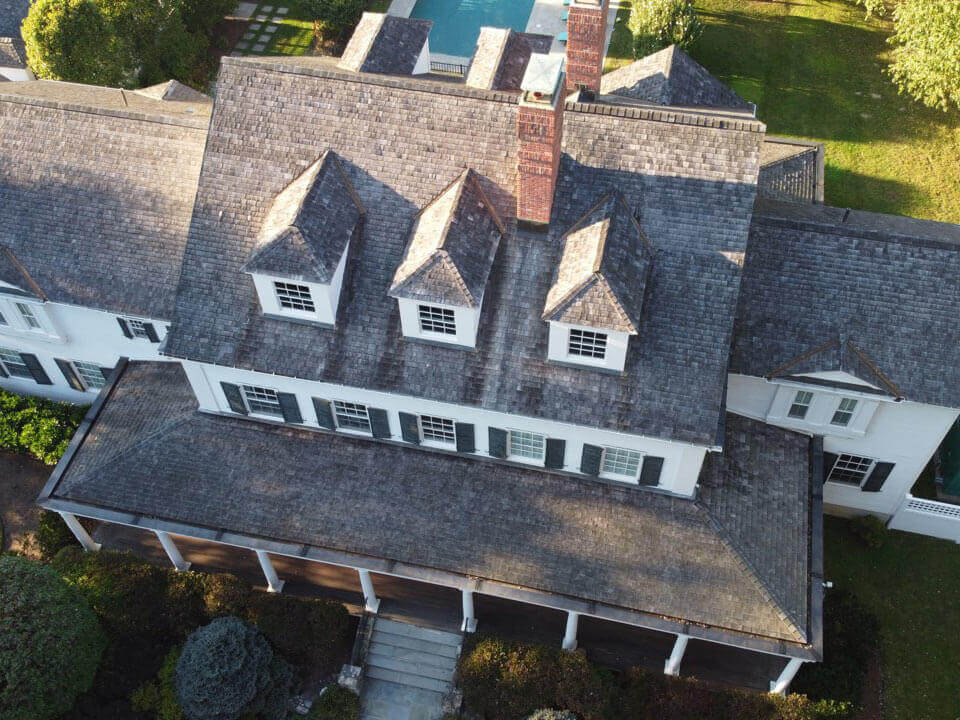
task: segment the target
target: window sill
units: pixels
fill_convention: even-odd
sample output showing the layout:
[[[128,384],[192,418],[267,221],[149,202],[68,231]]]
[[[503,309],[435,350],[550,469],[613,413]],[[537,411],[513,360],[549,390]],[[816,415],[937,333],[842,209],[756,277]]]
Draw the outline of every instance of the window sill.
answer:
[[[638,477],[634,476],[634,477],[601,472],[598,476],[602,479],[631,485],[639,485]]]
[[[544,466],[545,458],[542,457],[538,459],[522,456],[508,455],[505,459],[512,462],[543,468]]]
[[[29,338],[39,342],[62,343],[66,340],[59,335],[40,330],[25,330],[8,325],[0,326],[0,335],[22,338]]]

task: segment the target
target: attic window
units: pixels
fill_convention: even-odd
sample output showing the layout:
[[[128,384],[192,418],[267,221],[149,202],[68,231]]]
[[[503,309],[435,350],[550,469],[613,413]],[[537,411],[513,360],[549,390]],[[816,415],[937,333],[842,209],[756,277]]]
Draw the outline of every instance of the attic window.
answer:
[[[29,330],[40,330],[42,327],[39,321],[36,317],[32,309],[28,305],[21,303],[16,303],[16,306]]]
[[[574,356],[604,360],[606,354],[607,338],[607,334],[598,332],[575,329],[571,329],[569,334],[568,349],[569,354]]]
[[[831,424],[838,426],[846,426],[850,423],[857,405],[857,399],[844,398],[841,401],[831,420]]]
[[[359,430],[366,432],[371,432],[371,428],[368,411],[365,405],[355,403],[340,401],[333,402],[337,426],[337,428]]]
[[[796,419],[804,419],[808,411],[813,399],[813,393],[808,391],[797,391],[788,412],[788,417]]]
[[[456,335],[455,312],[451,309],[422,304],[418,306],[418,311],[421,331],[450,335]]]
[[[244,396],[248,409],[251,414],[256,414],[279,417],[283,418],[283,413],[275,390],[271,389],[247,385],[243,385],[242,388]]]
[[[290,310],[314,313],[316,309],[311,295],[310,288],[305,285],[276,281],[274,283],[276,295],[281,308]]]

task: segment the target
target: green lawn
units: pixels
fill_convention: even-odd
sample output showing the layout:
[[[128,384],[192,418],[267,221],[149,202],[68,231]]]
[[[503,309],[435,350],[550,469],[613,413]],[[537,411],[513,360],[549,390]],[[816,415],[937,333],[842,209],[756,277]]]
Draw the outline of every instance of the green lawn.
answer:
[[[960,548],[957,544],[916,535],[891,531],[880,549],[869,549],[849,532],[844,521],[833,518],[826,518],[826,578],[837,586],[850,589],[878,616],[881,625],[884,672],[885,720],[954,720],[960,716]]]
[[[886,42],[890,29],[888,24],[864,18],[863,10],[847,0],[792,0],[781,2],[746,0],[696,0],[706,31],[690,51],[696,60],[746,98],[758,104],[758,113],[771,134],[819,140],[826,143],[826,200],[829,204],[960,223],[960,111],[945,113],[927,109],[900,95],[883,72],[891,51]],[[608,69],[629,60],[629,35],[618,19],[607,65]]]

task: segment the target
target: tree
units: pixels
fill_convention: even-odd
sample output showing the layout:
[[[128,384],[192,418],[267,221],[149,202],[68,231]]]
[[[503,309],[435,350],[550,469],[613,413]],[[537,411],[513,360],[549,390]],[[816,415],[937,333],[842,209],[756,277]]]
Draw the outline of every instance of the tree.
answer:
[[[894,61],[888,70],[899,90],[925,105],[947,111],[951,106],[960,107],[960,0],[902,0],[893,10],[895,33],[889,40],[897,49]]]
[[[262,634],[251,625],[235,617],[222,617],[197,630],[187,638],[176,666],[174,684],[181,707],[187,720],[234,720],[244,714],[257,714],[266,720],[280,720],[285,717],[292,681],[292,673],[289,665],[275,654]]]
[[[641,58],[673,44],[683,48],[689,47],[702,34],[702,24],[697,15],[690,0],[634,0],[628,22],[628,27],[634,38],[634,58]]]
[[[59,577],[49,567],[20,557],[0,556],[0,716],[6,720],[43,720],[57,716],[70,709],[78,695],[90,688],[105,644],[97,619],[79,592]]]
[[[350,28],[354,27],[358,22],[364,6],[363,0],[305,0],[304,5],[314,19],[314,30],[318,38],[321,34],[328,33],[339,34]]]
[[[571,712],[563,710],[543,709],[537,711],[527,718],[527,720],[577,720],[576,716]]]

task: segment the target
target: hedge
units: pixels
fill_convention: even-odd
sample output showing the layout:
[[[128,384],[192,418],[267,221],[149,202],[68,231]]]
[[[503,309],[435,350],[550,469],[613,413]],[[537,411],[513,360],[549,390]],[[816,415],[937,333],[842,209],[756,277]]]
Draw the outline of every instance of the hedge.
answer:
[[[555,708],[571,711],[581,720],[738,720],[848,720],[854,716],[851,703],[812,700],[802,694],[784,697],[735,690],[720,690],[693,680],[651,673],[635,668],[618,676],[588,662],[582,652],[569,653],[553,647],[523,644],[492,637],[481,637],[465,650],[458,663],[458,676],[467,712],[488,720],[523,720],[541,708]]]
[[[359,720],[360,714],[360,701],[356,693],[338,685],[332,685],[314,702],[307,716],[307,720]]]
[[[46,399],[16,394],[0,390],[0,449],[29,454],[47,465],[54,465],[63,454],[86,411],[87,407],[51,401]]]

